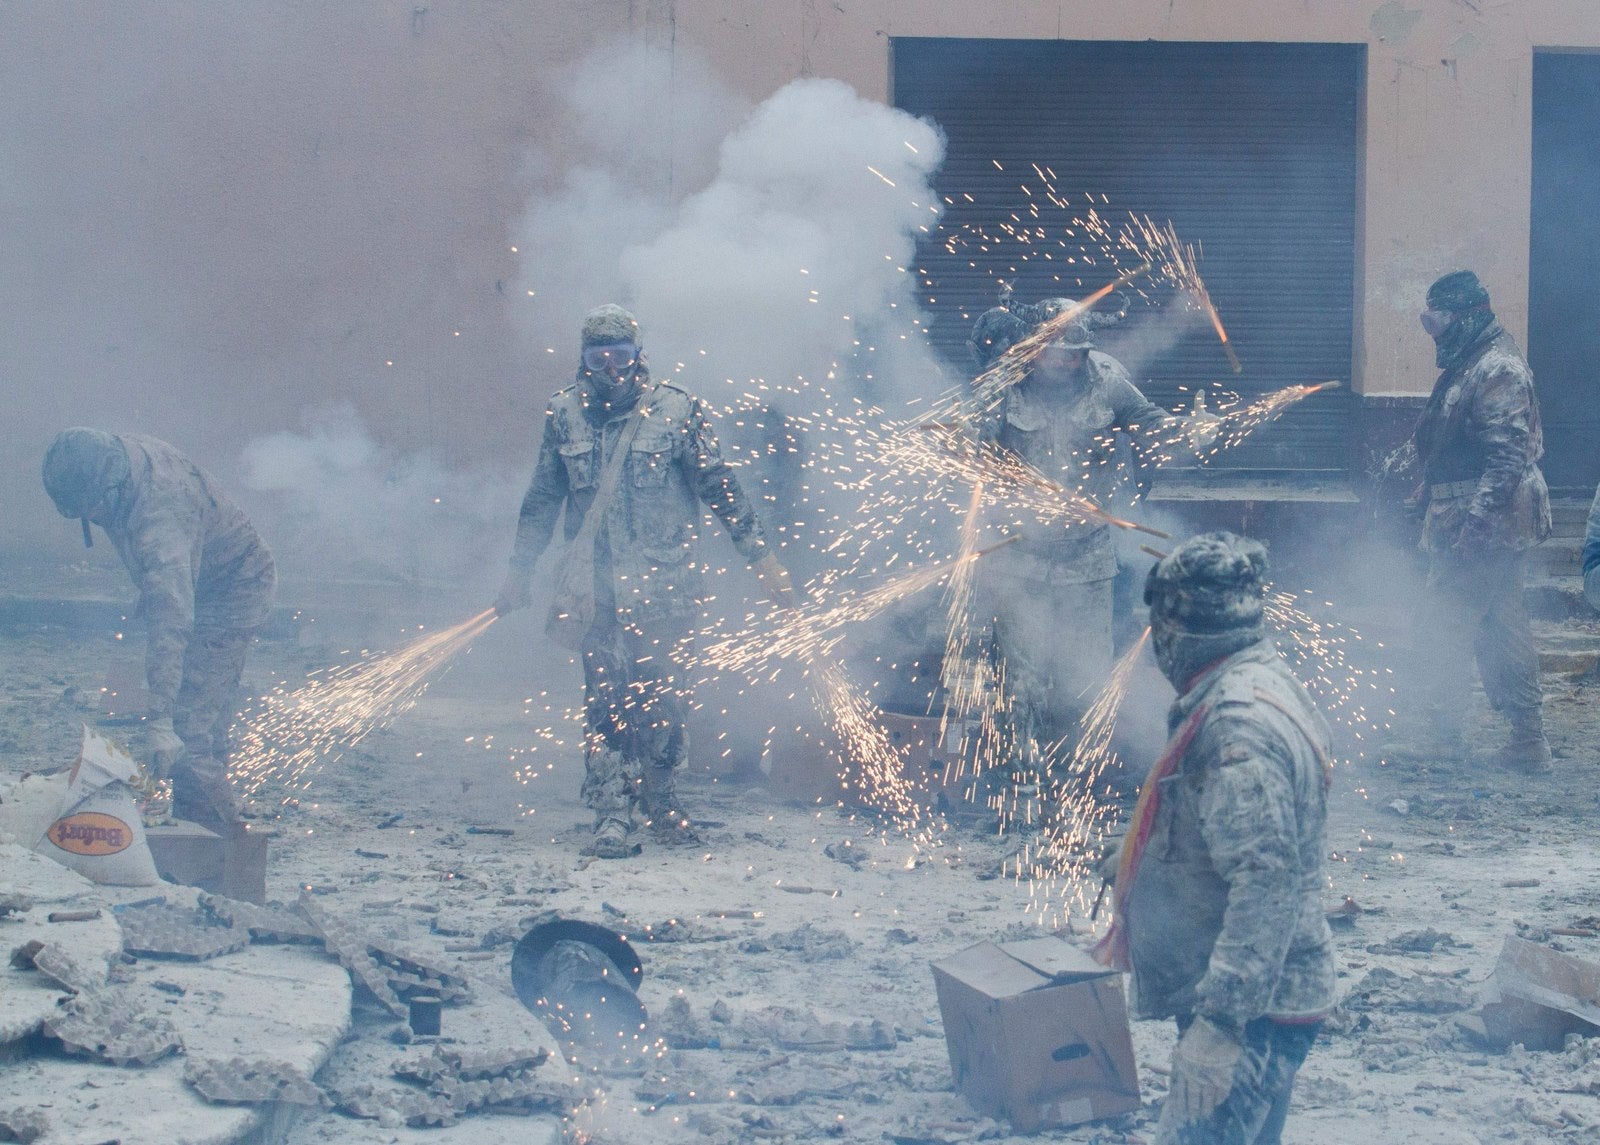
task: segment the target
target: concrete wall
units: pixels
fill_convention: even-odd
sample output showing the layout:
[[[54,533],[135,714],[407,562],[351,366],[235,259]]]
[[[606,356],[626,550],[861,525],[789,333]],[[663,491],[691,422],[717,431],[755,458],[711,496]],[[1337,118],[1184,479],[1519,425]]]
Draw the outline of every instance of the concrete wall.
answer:
[[[515,297],[514,225],[531,198],[559,184],[574,126],[540,81],[551,70],[618,36],[709,59],[721,81],[756,102],[798,76],[839,77],[870,98],[887,99],[892,36],[1361,42],[1369,45],[1355,383],[1366,394],[1419,392],[1431,382],[1431,353],[1415,322],[1423,287],[1440,271],[1468,264],[1486,280],[1509,327],[1526,329],[1531,57],[1535,47],[1600,45],[1593,0],[1388,0],[1384,4],[1270,0],[475,0],[353,0],[349,2],[124,0],[115,4],[36,0],[0,6],[0,198],[8,227],[0,251],[0,295],[9,319],[0,358],[11,400],[0,434],[0,492],[9,507],[0,546],[70,553],[73,537],[37,489],[37,458],[53,430],[76,422],[138,429],[169,438],[227,476],[246,440],[303,424],[309,409],[347,401],[381,442],[473,469],[525,469],[538,408],[554,384],[543,349],[571,336],[542,322],[541,301]],[[659,194],[670,199],[694,188],[672,131],[639,141],[661,151]]]

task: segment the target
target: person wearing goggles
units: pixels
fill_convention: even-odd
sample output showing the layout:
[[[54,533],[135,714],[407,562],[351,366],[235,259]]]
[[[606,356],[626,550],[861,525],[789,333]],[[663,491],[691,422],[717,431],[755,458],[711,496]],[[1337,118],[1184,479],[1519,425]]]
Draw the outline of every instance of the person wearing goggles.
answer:
[[[1471,665],[1475,658],[1489,703],[1510,722],[1510,739],[1493,757],[1499,765],[1530,774],[1550,770],[1552,756],[1544,731],[1538,657],[1522,595],[1528,550],[1550,534],[1549,492],[1538,464],[1543,452],[1540,414],[1530,368],[1512,337],[1496,319],[1487,291],[1472,271],[1460,270],[1441,276],[1428,290],[1420,324],[1433,341],[1439,376],[1413,434],[1423,481],[1414,498],[1424,510],[1420,547],[1430,556],[1425,593],[1415,621],[1413,645],[1429,659],[1417,667],[1420,708],[1413,738],[1386,745],[1389,758],[1437,763],[1466,757]]]
[[[688,758],[689,686],[677,654],[689,646],[700,609],[702,565],[690,556],[704,507],[714,512],[772,600],[787,608],[797,603],[790,578],[770,547],[753,505],[723,457],[703,402],[674,383],[652,381],[635,317],[618,305],[604,305],[584,317],[576,380],[551,398],[533,478],[522,503],[510,569],[494,605],[502,615],[529,604],[532,570],[564,515],[569,560],[591,558],[593,590],[593,615],[579,648],[585,681],[583,798],[596,817],[588,854],[621,859],[640,850],[634,834],[636,809],[659,842],[687,844],[700,841],[675,793],[673,774]]]
[[[602,374],[614,381],[619,380],[624,373],[631,370],[639,358],[639,347],[632,341],[588,345],[582,350],[581,358],[584,368],[593,373]]]

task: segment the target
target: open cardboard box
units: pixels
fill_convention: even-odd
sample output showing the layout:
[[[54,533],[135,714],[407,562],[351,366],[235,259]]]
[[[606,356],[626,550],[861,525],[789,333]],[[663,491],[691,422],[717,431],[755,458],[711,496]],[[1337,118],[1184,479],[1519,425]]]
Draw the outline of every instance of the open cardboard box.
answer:
[[[1096,964],[1086,952],[1057,938],[1043,937],[1004,944],[980,943],[932,965],[956,1088],[983,1114],[1008,1119],[1018,1132],[1073,1125],[1133,1111],[1141,1102],[1120,974]]]

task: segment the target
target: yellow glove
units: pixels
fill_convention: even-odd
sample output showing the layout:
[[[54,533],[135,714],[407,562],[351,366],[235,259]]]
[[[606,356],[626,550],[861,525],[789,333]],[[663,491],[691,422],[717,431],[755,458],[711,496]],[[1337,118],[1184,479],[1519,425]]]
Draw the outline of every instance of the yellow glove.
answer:
[[[1186,430],[1191,448],[1198,454],[1203,454],[1213,445],[1220,433],[1224,422],[1223,418],[1207,409],[1204,391],[1195,392],[1192,410],[1186,419]]]
[[[1189,1123],[1207,1120],[1232,1090],[1243,1047],[1235,1035],[1207,1019],[1197,1016],[1178,1042],[1172,1057],[1172,1079],[1166,1103],[1172,1110],[1172,1116]],[[1164,1107],[1161,1121],[1168,1122],[1168,1112]]]
[[[161,778],[167,778],[174,767],[186,753],[185,745],[174,729],[174,720],[170,717],[148,719],[143,730],[141,755],[150,771]]]
[[[752,567],[755,574],[770,598],[786,608],[796,608],[799,602],[790,575],[774,554],[769,551],[762,555]]]

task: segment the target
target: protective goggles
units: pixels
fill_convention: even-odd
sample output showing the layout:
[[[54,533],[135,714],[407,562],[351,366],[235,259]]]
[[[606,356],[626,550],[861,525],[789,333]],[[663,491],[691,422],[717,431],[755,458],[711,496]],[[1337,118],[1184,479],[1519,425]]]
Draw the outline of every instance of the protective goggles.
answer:
[[[1454,319],[1454,315],[1449,312],[1429,309],[1422,312],[1420,319],[1422,327],[1429,336],[1435,339],[1439,338],[1450,325]]]
[[[629,342],[591,345],[584,348],[582,352],[582,362],[586,369],[595,372],[620,372],[632,367],[638,358],[639,349],[636,344]]]

